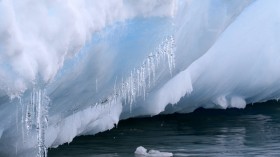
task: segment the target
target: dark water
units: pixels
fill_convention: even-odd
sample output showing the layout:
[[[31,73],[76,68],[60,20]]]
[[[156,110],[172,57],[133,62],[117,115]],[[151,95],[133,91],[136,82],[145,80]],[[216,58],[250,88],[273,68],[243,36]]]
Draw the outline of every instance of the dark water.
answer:
[[[154,149],[162,151],[172,152],[176,156],[218,156],[222,157],[227,156],[280,156],[280,103],[274,101],[260,104],[250,105],[245,109],[215,110],[210,110],[200,109],[190,114],[177,114],[165,116],[157,116],[152,118],[132,119],[120,122],[118,127],[106,132],[98,134],[94,136],[85,136],[76,138],[71,144],[63,145],[56,149],[49,149],[49,157],[111,157],[115,156],[126,157],[133,157],[135,149],[139,146],[143,146],[149,149]]]

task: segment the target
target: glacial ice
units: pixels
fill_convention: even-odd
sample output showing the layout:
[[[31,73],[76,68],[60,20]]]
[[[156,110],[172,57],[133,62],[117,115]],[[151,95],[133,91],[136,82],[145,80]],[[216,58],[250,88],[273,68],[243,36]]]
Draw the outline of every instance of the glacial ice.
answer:
[[[19,0],[0,0],[0,156],[18,156],[29,157],[36,156],[40,157],[47,156],[47,148],[56,147],[64,143],[71,142],[74,137],[82,135],[91,135],[107,130],[112,129],[119,120],[139,116],[148,116],[178,112],[183,113],[191,112],[199,107],[210,108],[243,108],[249,103],[261,102],[273,99],[279,99],[280,93],[280,73],[278,69],[280,65],[280,1],[276,0],[163,0],[159,1],[153,0],[110,0],[110,2],[95,0],[51,1]]]
[[[173,153],[167,152],[161,152],[157,150],[151,150],[147,151],[147,149],[142,146],[140,146],[136,148],[135,153],[136,157],[172,157],[173,155]]]

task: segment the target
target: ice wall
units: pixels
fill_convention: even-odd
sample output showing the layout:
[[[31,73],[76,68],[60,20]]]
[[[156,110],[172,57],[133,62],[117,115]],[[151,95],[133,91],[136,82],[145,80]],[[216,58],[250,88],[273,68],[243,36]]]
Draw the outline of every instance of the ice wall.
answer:
[[[85,0],[63,1],[42,1],[24,0],[18,1],[0,0],[0,156],[46,156],[48,147],[56,147],[64,143],[72,141],[74,137],[81,135],[90,135],[113,128],[119,120],[137,116],[147,116],[156,115],[161,113],[190,112],[199,107],[212,108],[226,108],[231,107],[244,108],[246,104],[279,98],[280,92],[279,84],[280,76],[278,69],[280,63],[279,46],[280,3],[276,0],[211,0],[207,1],[197,0],[143,0],[137,1],[131,0],[89,1]]]
[[[2,0],[0,4],[0,17],[1,23],[0,27],[1,51],[1,82],[1,95],[7,94],[17,96],[30,87],[38,75],[46,82],[51,81],[58,71],[63,65],[65,59],[72,56],[80,51],[87,41],[91,38],[93,33],[104,28],[109,25],[119,21],[123,21],[137,17],[151,17],[156,16],[161,17],[174,15],[175,9],[174,2],[168,0],[164,0],[161,2],[144,0],[137,2],[130,0],[126,1],[112,0],[105,2],[97,0],[91,1],[81,0],[75,0],[70,2],[56,1],[34,1],[26,0],[20,1]]]

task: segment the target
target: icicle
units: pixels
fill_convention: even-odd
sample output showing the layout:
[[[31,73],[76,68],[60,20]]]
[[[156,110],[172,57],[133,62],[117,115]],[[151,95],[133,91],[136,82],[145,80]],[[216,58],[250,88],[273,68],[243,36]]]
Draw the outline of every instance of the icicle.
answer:
[[[48,118],[48,109],[49,99],[45,94],[45,92],[39,89],[39,90],[35,92],[36,98],[36,106],[37,104],[36,113],[36,124],[37,136],[38,148],[38,152],[37,157],[46,157],[47,153],[47,148],[45,145],[45,129],[47,128]]]
[[[132,109],[132,105],[136,100],[137,97],[142,96],[145,101],[146,97],[146,94],[147,90],[151,88],[155,83],[156,77],[156,68],[160,65],[162,61],[166,61],[168,65],[169,71],[172,77],[172,71],[175,67],[175,57],[174,53],[175,49],[175,42],[173,36],[172,36],[165,38],[161,44],[156,48],[155,52],[149,54],[149,55],[140,67],[132,70],[129,75],[125,81],[122,77],[121,86],[117,87],[116,86],[116,80],[114,87],[113,96],[110,96],[105,99],[110,102],[115,102],[117,98],[118,97],[123,100],[125,104],[129,103],[130,107],[129,105],[130,110]],[[97,89],[97,79],[96,81],[96,91]]]
[[[19,121],[18,117],[19,119],[19,105],[16,105],[16,128],[18,133],[19,128],[18,127]]]
[[[137,96],[140,96],[140,72],[138,68],[137,71]]]
[[[114,87],[113,101],[115,104],[117,100],[116,100],[118,95],[116,87],[117,79],[117,78],[116,76]]]
[[[22,102],[21,98],[19,98],[19,103],[21,107],[21,113],[22,111],[21,116],[22,114],[21,118],[22,128],[21,127],[22,136],[22,140],[24,144],[25,142],[25,125],[23,124],[27,124],[25,122],[25,116],[24,112],[25,114],[24,106]]]
[[[148,56],[147,60],[146,64],[145,64],[147,68],[148,82],[148,88],[152,87],[151,86],[151,74],[150,63],[150,59]]]
[[[33,134],[30,133],[36,133],[37,137],[37,146],[38,150],[37,157],[47,157],[47,148],[45,145],[45,131],[47,127],[48,123],[48,106],[50,101],[43,90],[34,88],[31,92],[30,95],[30,100],[26,103],[22,103],[21,99],[19,99],[21,108],[22,108],[22,138],[24,143],[25,143],[25,139],[33,135]]]
[[[98,91],[98,80],[96,78],[95,83],[96,94]]]

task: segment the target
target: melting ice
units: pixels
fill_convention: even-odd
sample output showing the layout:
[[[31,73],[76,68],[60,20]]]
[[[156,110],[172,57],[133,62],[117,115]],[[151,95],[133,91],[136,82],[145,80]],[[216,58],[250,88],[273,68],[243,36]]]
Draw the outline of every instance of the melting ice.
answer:
[[[173,153],[165,152],[161,152],[157,150],[151,150],[147,151],[147,149],[141,146],[140,146],[138,147],[137,147],[135,151],[135,155],[138,157],[169,157],[173,156]]]
[[[90,135],[110,129],[122,119],[139,116],[147,116],[179,112],[184,113],[191,112],[198,107],[211,108],[244,108],[246,104],[280,98],[280,74],[279,70],[280,64],[280,0],[236,0],[232,1],[218,0],[203,1],[199,0],[138,0],[113,0],[109,2],[96,0],[50,1],[20,0],[0,0],[0,156],[47,156],[47,148],[56,147],[64,143],[71,142],[75,136]]]

